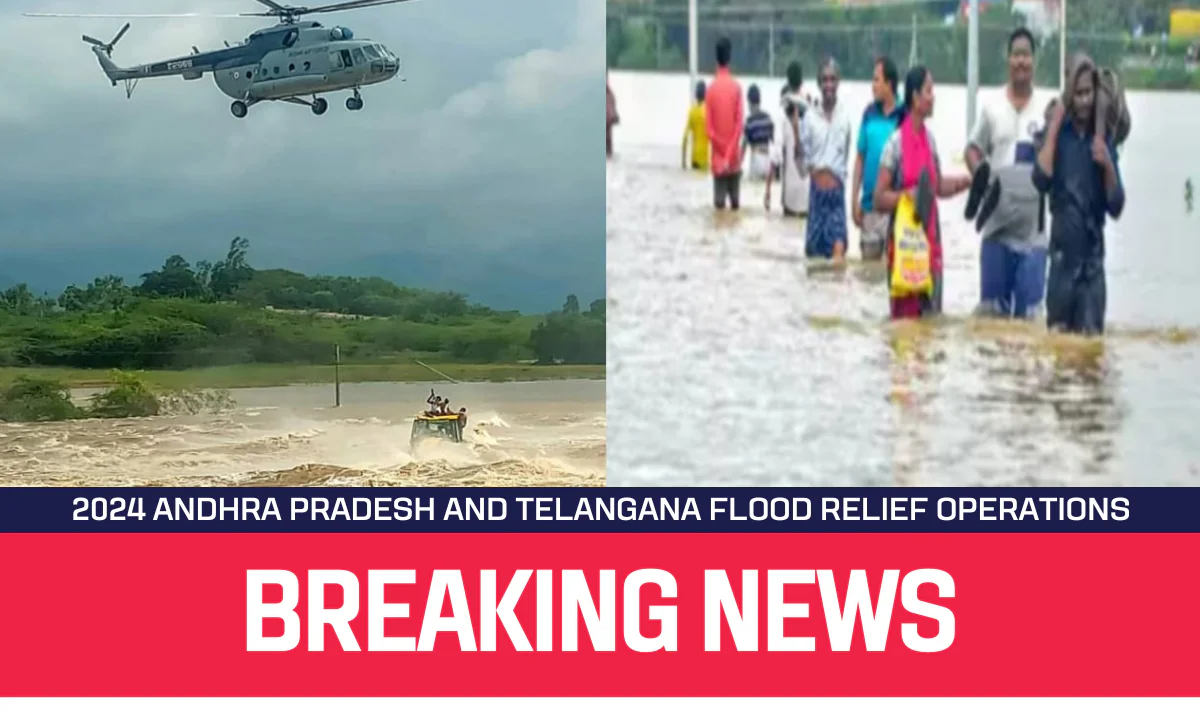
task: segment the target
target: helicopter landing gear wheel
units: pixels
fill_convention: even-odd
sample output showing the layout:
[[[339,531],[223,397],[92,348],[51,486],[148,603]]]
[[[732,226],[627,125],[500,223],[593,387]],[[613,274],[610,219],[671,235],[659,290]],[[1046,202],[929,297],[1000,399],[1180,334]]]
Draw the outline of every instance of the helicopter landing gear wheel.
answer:
[[[244,102],[239,100],[233,102],[231,105],[231,113],[237,118],[245,118],[248,113],[248,105]]]
[[[316,98],[312,104],[312,111],[314,114],[319,116],[324,114],[328,108],[328,102],[323,98]]]
[[[349,111],[357,111],[362,109],[364,104],[361,97],[351,97],[346,99],[346,106]]]

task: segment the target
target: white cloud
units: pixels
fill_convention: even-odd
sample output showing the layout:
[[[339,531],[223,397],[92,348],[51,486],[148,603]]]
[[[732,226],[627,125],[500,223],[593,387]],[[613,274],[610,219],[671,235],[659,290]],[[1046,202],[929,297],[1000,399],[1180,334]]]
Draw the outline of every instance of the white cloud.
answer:
[[[487,109],[517,113],[553,108],[568,100],[564,90],[576,85],[590,74],[598,74],[601,67],[604,36],[605,5],[603,0],[578,0],[575,31],[568,44],[560,48],[537,48],[503,61],[495,68],[492,79],[458,93],[447,101],[443,110],[451,116],[474,118]]]

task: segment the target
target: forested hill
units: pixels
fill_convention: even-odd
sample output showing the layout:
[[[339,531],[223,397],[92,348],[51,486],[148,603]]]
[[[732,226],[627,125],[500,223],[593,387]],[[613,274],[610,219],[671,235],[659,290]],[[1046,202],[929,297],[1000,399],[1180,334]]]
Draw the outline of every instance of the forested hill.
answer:
[[[35,295],[25,284],[11,285],[0,294],[0,366],[60,366],[82,368],[168,369],[249,363],[329,363],[336,345],[347,362],[383,362],[404,356],[421,355],[477,364],[536,360],[542,363],[601,364],[605,363],[605,302],[599,298],[584,309],[574,295],[546,315],[525,315],[470,303],[466,293],[429,291],[398,286],[380,278],[309,276],[282,269],[254,269],[249,261],[249,240],[235,237],[224,259],[191,263],[179,254],[167,258],[161,268],[143,273],[135,286],[114,275],[97,278],[85,287],[69,286],[56,297]]]

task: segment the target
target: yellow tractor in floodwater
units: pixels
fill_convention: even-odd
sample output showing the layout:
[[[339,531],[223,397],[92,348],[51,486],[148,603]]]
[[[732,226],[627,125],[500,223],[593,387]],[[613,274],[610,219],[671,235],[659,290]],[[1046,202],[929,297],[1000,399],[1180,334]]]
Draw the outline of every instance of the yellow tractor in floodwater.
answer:
[[[415,447],[421,440],[432,438],[441,439],[457,443],[463,442],[463,432],[466,418],[459,414],[449,414],[436,416],[422,415],[415,418],[412,423],[412,430],[410,439],[411,445]]]

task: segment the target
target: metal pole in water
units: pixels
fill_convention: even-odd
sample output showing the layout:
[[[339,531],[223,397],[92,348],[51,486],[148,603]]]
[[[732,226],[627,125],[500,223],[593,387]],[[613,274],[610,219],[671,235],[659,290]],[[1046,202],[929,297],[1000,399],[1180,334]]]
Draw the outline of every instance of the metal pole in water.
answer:
[[[917,23],[917,17],[915,11],[912,15],[912,25],[909,60],[908,64],[910,68],[916,66],[919,62]]]
[[[967,137],[969,137],[976,117],[976,109],[978,89],[979,59],[979,13],[978,0],[970,0],[969,5],[967,84]]]
[[[769,76],[773,78],[775,75],[775,35],[774,18],[772,17],[769,21],[769,42],[768,46],[769,56]]]
[[[447,380],[447,381],[457,385],[458,382],[444,373],[420,361],[414,359],[415,363]]]
[[[663,34],[661,21],[656,17],[654,21],[655,33],[655,68],[657,70],[662,68]]]
[[[1067,28],[1066,13],[1066,0],[1060,0],[1059,8],[1060,20],[1059,34],[1060,54],[1060,92],[1065,91],[1066,59],[1067,55],[1066,50],[1066,32]]]
[[[334,349],[334,407],[338,408],[342,407],[342,346],[335,344]]]
[[[688,9],[689,51],[689,68],[690,74],[689,97],[696,84],[698,75],[698,35],[697,6],[698,0],[689,0]]]

